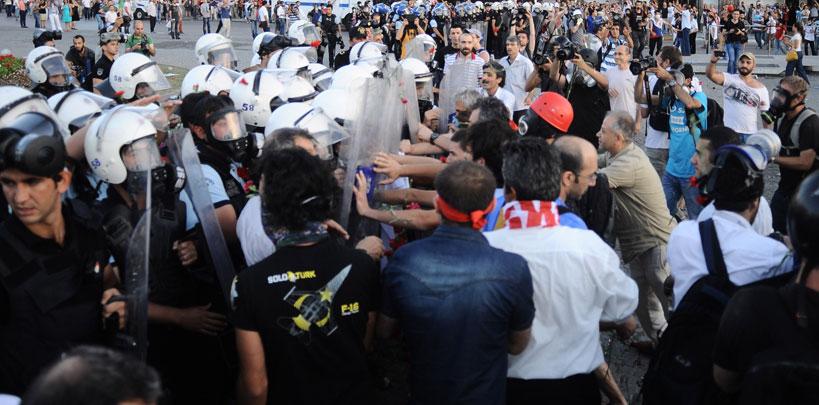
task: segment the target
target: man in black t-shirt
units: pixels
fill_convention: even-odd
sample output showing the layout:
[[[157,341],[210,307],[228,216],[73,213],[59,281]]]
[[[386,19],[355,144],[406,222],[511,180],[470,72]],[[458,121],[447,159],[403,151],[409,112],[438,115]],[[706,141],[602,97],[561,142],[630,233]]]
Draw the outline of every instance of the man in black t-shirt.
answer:
[[[353,404],[370,403],[370,378],[364,350],[371,342],[376,313],[380,305],[379,269],[375,262],[364,253],[342,246],[329,236],[323,222],[332,215],[332,202],[339,189],[336,180],[319,159],[300,149],[286,149],[269,154],[263,162],[263,190],[274,190],[273,194],[262,192],[264,229],[277,248],[273,255],[242,272],[238,277],[233,290],[235,309],[234,316],[240,365],[239,400],[284,403],[349,403]]]
[[[807,109],[804,103],[808,94],[809,86],[803,79],[797,76],[787,76],[781,80],[778,87],[772,92],[771,103],[771,110],[784,114],[776,123],[775,129],[782,143],[782,148],[776,160],[780,168],[780,179],[778,187],[773,196],[771,202],[774,229],[782,233],[786,233],[786,213],[792,196],[801,182],[805,177],[819,168],[816,157],[819,150],[819,117],[811,110]],[[799,120],[798,136],[792,136],[793,127]]]
[[[73,71],[82,88],[88,91],[93,91],[92,75],[94,71],[95,57],[94,51],[85,46],[85,38],[81,35],[75,35],[73,39],[73,46],[66,54],[65,58]]]
[[[637,59],[641,57],[647,41],[647,31],[646,29],[648,18],[646,11],[641,1],[637,1],[633,10],[629,17],[629,21],[628,22],[631,29],[631,34],[634,46],[633,49],[633,58]]]
[[[119,50],[119,33],[113,32],[115,33],[106,33],[101,35],[100,39],[101,55],[99,59],[93,67],[92,77],[93,81],[93,86],[97,86],[108,78],[113,61],[117,57]]]
[[[737,62],[742,51],[743,47],[743,43],[746,33],[745,23],[740,17],[740,13],[738,10],[734,10],[731,18],[724,22],[724,25],[722,30],[725,34],[725,49],[728,59],[727,73],[735,74],[737,70]]]
[[[814,173],[806,178],[796,193],[789,214],[788,230],[796,252],[802,261],[800,275],[797,281],[778,290],[770,287],[759,287],[740,290],[730,301],[723,315],[714,349],[714,378],[718,386],[730,394],[741,390],[738,403],[818,403],[819,395],[815,388],[819,375],[819,234],[815,233],[819,225],[819,174]]]

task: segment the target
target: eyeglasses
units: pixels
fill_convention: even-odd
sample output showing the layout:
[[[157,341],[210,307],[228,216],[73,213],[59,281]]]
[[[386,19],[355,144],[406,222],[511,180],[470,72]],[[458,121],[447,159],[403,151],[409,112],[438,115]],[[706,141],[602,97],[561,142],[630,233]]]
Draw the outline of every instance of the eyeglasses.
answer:
[[[575,182],[577,183],[582,177],[582,179],[586,179],[590,184],[594,184],[596,181],[598,173],[598,171],[595,171],[585,176],[581,176],[579,173],[573,172],[571,172],[575,175],[576,179]]]

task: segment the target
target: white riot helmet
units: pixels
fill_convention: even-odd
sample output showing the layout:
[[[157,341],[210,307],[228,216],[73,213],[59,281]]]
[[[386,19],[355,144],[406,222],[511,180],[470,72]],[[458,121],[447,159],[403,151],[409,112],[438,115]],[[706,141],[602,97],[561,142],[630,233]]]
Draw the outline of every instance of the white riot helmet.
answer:
[[[142,145],[147,152],[146,159],[138,159],[143,162],[149,161],[152,165],[161,166],[161,157],[152,153],[149,142],[156,146],[156,130],[149,120],[137,113],[118,108],[106,113],[92,123],[86,135],[84,145],[86,159],[94,174],[104,181],[110,184],[120,184],[126,181],[129,170],[141,171],[150,170],[154,167],[126,167],[121,154],[125,146],[131,145],[140,140],[147,140],[146,144]]]
[[[379,67],[384,60],[387,49],[386,45],[371,41],[365,41],[354,44],[349,53],[350,64],[357,65],[367,64]]]
[[[499,11],[502,9],[502,5],[500,1],[493,2],[491,7],[493,11]]]
[[[427,63],[431,62],[434,58],[437,46],[435,40],[430,36],[426,34],[420,34],[411,40],[407,46],[407,50],[405,58],[415,58]]]
[[[198,59],[201,64],[207,64],[218,65],[228,69],[234,70],[238,63],[231,41],[220,34],[211,33],[201,36],[197,41],[195,47],[195,53]]]
[[[219,66],[211,65],[199,65],[190,70],[186,75],[181,85],[181,97],[183,98],[189,94],[207,91],[211,94],[216,95],[223,91],[227,93],[233,84],[234,78],[230,71]]]
[[[484,9],[484,3],[481,1],[476,1],[474,4],[476,8],[480,11],[483,11]]]
[[[0,98],[0,128],[5,127],[12,123],[16,118],[25,113],[33,112],[42,114],[52,118],[57,123],[63,139],[69,137],[70,133],[66,124],[61,120],[57,116],[50,107],[45,97],[39,94],[35,94],[28,90],[17,86],[0,86],[0,94],[2,94],[2,98]]]
[[[170,84],[156,63],[146,56],[140,53],[131,52],[120,56],[114,60],[110,70],[109,79],[110,84],[114,91],[123,93],[122,97],[126,100],[151,96],[157,92],[171,88]]]
[[[258,54],[261,45],[265,38],[269,38],[271,39],[277,35],[271,32],[262,32],[256,36],[252,42],[252,52],[254,55]]]
[[[303,103],[288,103],[272,113],[265,127],[265,139],[268,139],[275,130],[283,128],[299,128],[308,131],[314,138],[318,144],[319,156],[323,159],[333,158],[331,147],[335,144],[349,137],[348,132],[319,108]]]
[[[273,70],[279,72],[309,75],[309,60],[303,53],[292,49],[293,48],[288,48],[276,51],[271,56],[267,66],[267,69]]]
[[[235,108],[240,111],[245,124],[249,126],[250,132],[261,132],[271,114],[274,104],[278,107],[284,103],[280,97],[284,87],[275,74],[265,70],[246,73],[235,81],[230,90],[230,97],[233,101]]]
[[[311,103],[314,98],[319,94],[310,81],[300,76],[295,76],[283,82],[284,88],[280,96],[283,101],[287,103]],[[273,108],[274,112],[276,107],[274,104]]]
[[[335,71],[333,75],[333,79],[330,89],[352,90],[358,88],[359,88],[365,84],[367,79],[373,78],[373,71],[366,68],[371,66],[369,65],[358,66],[356,65],[346,65]]]
[[[428,67],[425,63],[418,59],[414,58],[407,58],[399,62],[401,67],[412,72],[415,76],[415,82],[430,82],[433,75]]]
[[[338,124],[343,125],[347,122],[354,120],[359,115],[360,111],[363,94],[361,90],[329,89],[317,95],[312,104],[315,107],[321,108],[327,115],[335,120]]]
[[[73,87],[73,77],[71,71],[68,67],[63,54],[55,48],[46,46],[41,46],[31,50],[26,58],[25,65],[27,74],[33,83],[38,84],[44,84],[54,89],[52,95],[62,91],[67,91]]]
[[[312,78],[312,82],[317,91],[324,91],[330,88],[333,78],[333,70],[326,66],[322,64],[316,63],[311,63],[308,65]]]
[[[292,40],[294,45],[308,45],[315,48],[319,46],[321,42],[321,37],[318,30],[315,25],[308,21],[302,20],[294,21],[288,30],[288,37]]]
[[[115,101],[111,99],[79,88],[75,88],[66,92],[59,93],[49,98],[48,103],[51,108],[62,122],[67,123],[70,132],[73,133],[86,125],[90,121],[98,116],[104,111],[116,105]]]
[[[541,4],[542,3],[536,2],[531,6],[531,12],[534,14],[538,14],[542,12],[543,8]]]

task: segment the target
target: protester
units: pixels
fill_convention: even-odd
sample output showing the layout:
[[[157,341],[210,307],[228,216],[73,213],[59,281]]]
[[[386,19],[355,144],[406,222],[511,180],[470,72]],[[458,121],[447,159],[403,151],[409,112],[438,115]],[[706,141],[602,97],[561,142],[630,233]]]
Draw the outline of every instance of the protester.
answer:
[[[717,57],[712,55],[705,74],[713,83],[723,86],[724,124],[739,133],[743,143],[750,134],[754,133],[759,126],[759,118],[761,113],[769,109],[769,101],[768,88],[752,75],[756,62],[756,56],[750,52],[743,52],[738,59],[738,74],[729,72],[725,73],[716,70]]]

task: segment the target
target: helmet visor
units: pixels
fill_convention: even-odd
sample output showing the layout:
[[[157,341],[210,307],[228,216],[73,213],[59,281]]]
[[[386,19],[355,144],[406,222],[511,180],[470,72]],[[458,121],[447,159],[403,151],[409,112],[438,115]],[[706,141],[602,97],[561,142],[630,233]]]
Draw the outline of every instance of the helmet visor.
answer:
[[[138,83],[135,94],[137,98],[142,98],[147,97],[164,90],[170,89],[171,85],[159,67],[155,62],[150,62],[134,69],[132,73],[136,83]]]
[[[312,25],[307,25],[302,29],[305,39],[305,43],[315,48],[321,43],[321,37],[316,27]]]
[[[127,170],[133,172],[145,172],[160,166],[163,164],[157,144],[153,136],[149,136],[135,141],[128,145],[123,146],[120,152],[121,159]]]
[[[322,92],[329,89],[332,84],[332,73],[327,74],[323,74],[319,73],[318,77],[314,77],[313,82],[316,89],[320,92]]]
[[[214,139],[224,142],[233,141],[246,137],[247,135],[245,124],[241,117],[240,112],[232,109],[222,111],[218,111],[214,113],[209,117],[211,133]]]
[[[238,64],[238,60],[232,47],[226,47],[218,49],[212,50],[208,53],[208,64],[221,66],[227,69],[235,69]]]
[[[55,54],[46,58],[40,63],[47,75],[48,81],[51,85],[58,86],[64,86],[70,83],[71,73],[62,55],[60,54]]]
[[[7,105],[0,109],[0,127],[7,126],[22,114],[30,112],[38,113],[53,118],[58,124],[62,122],[48,105],[46,99],[41,96],[36,94],[32,94]],[[62,125],[58,125],[58,129],[62,134],[64,138],[70,135],[67,128]]]
[[[321,109],[316,107],[294,122],[295,126],[306,130],[314,137],[319,148],[319,156],[323,159],[329,159],[333,157],[331,147],[349,137],[349,132],[347,131],[333,119],[325,114]]]

